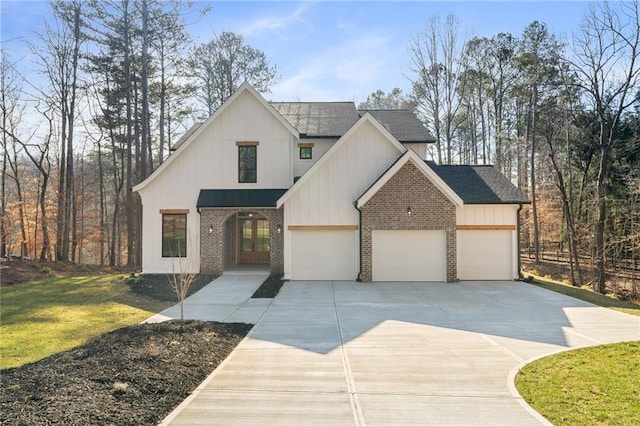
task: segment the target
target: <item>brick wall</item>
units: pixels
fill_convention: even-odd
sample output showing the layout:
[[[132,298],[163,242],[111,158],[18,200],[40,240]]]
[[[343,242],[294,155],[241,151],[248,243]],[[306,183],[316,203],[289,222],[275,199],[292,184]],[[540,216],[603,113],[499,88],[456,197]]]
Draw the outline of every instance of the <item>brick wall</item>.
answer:
[[[225,266],[235,265],[236,259],[236,247],[235,214],[241,211],[246,212],[253,212],[265,217],[270,222],[270,268],[272,274],[282,274],[284,270],[283,246],[284,242],[282,233],[277,234],[277,225],[283,226],[283,210],[269,209],[243,209],[221,208],[202,208],[200,216],[200,233],[201,273],[219,275],[223,273]],[[213,232],[209,233],[210,225]]]
[[[361,249],[362,263],[362,281],[372,281],[372,230],[444,230],[446,234],[446,278],[449,283],[457,280],[456,254],[456,214],[455,207],[414,164],[407,162],[362,208],[362,245]],[[411,216],[407,215],[407,209],[410,205],[412,212]]]

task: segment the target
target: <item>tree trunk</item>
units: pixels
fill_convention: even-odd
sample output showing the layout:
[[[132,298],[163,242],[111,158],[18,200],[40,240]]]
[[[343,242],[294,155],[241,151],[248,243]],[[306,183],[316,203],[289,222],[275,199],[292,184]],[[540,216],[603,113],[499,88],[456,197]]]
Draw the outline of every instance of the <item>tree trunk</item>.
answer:
[[[596,278],[593,283],[592,287],[594,291],[604,294],[606,290],[606,284],[605,279],[606,275],[605,264],[605,240],[604,235],[605,231],[606,211],[606,182],[608,166],[609,150],[609,144],[605,141],[601,141],[601,152],[597,180],[597,211],[598,215],[594,230],[595,250],[595,260]],[[600,134],[604,137],[604,129],[602,129]]]
[[[531,119],[531,142],[530,165],[531,204],[532,208],[533,227],[534,258],[536,263],[540,261],[539,229],[538,216],[536,197],[536,172],[535,163],[537,132],[537,110],[538,92],[537,87],[534,83],[532,96]]]

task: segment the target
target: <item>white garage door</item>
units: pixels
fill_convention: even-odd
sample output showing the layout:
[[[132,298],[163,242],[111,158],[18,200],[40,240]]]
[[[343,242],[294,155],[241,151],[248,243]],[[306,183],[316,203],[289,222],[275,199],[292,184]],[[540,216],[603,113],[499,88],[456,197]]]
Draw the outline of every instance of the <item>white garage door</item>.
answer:
[[[462,230],[457,232],[457,257],[458,279],[463,280],[513,280],[513,262],[512,239],[513,231],[507,230]]]
[[[446,281],[446,240],[445,231],[422,230],[420,231],[413,230],[409,231],[372,231],[372,281]]]
[[[327,230],[305,231],[292,231],[291,237],[292,243],[292,265],[291,280],[355,280],[357,276],[357,252],[356,239],[357,235],[356,231],[332,230]]]

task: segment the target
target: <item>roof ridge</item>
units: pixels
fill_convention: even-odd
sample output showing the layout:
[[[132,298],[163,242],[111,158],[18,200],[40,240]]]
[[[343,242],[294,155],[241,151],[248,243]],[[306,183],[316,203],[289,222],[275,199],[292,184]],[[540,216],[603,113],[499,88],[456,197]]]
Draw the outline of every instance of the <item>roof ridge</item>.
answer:
[[[476,165],[472,164],[445,164],[439,165],[441,164],[435,164],[435,162],[431,160],[424,160],[427,162],[431,161],[432,163],[438,167],[469,167],[476,168],[489,167],[493,168],[496,167],[492,164],[480,164]]]
[[[327,104],[334,103],[351,104],[355,105],[355,101],[269,101],[270,104]]]
[[[382,109],[358,109],[358,111],[401,111],[412,112],[412,110],[408,108],[384,108]]]

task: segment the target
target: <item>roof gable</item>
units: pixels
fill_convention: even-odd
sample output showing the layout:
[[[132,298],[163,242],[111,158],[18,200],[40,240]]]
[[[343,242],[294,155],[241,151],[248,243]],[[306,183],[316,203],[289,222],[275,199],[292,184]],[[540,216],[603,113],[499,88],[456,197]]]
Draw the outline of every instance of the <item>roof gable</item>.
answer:
[[[360,209],[363,206],[401,169],[406,163],[410,162],[428,178],[445,197],[451,201],[454,205],[459,207],[463,205],[463,201],[454,190],[450,187],[412,150],[407,150],[402,157],[399,158],[372,186],[359,197],[356,203],[356,208]]]
[[[375,129],[381,133],[384,138],[400,152],[404,152],[408,150],[390,134],[372,115],[368,113],[364,115],[335,143],[331,147],[277,202],[277,207],[280,208],[306,181],[344,146],[350,139],[352,135],[366,123],[370,123]]]
[[[155,179],[156,176],[163,172],[175,159],[179,155],[203,132],[243,94],[248,93],[252,96],[279,122],[294,136],[298,138],[298,131],[267,102],[249,83],[245,82],[235,91],[233,95],[226,100],[221,107],[216,110],[209,118],[200,125],[192,127],[191,132],[176,148],[175,152],[171,155],[149,176],[144,181],[133,187],[133,191],[137,192],[142,189]]]

